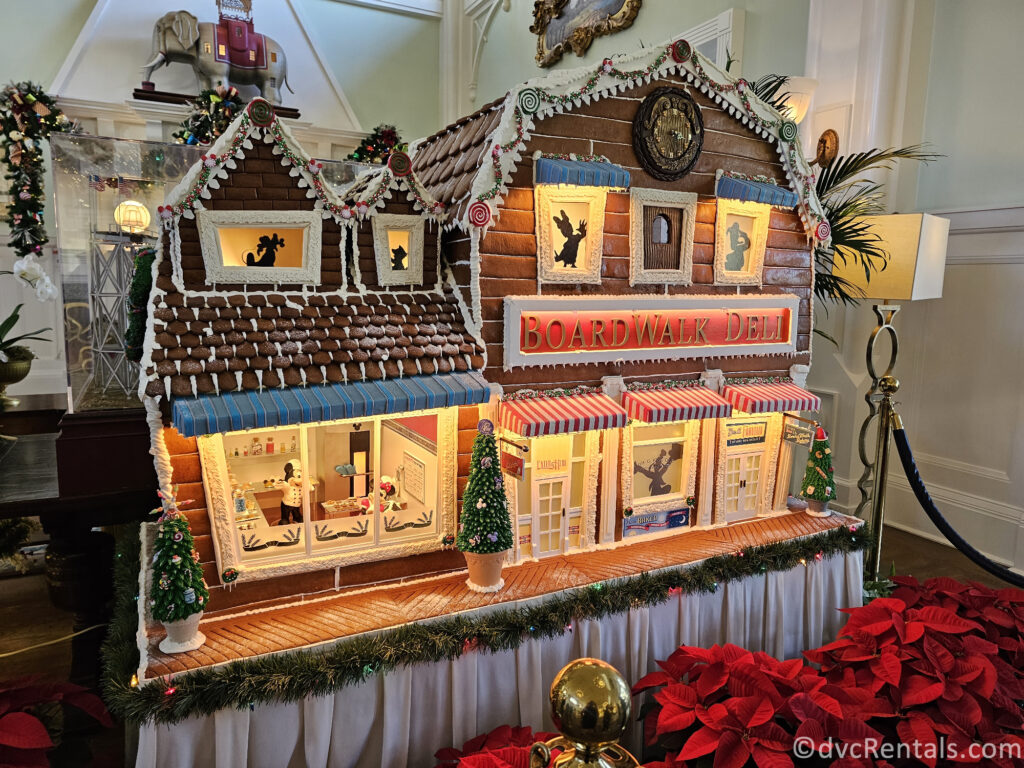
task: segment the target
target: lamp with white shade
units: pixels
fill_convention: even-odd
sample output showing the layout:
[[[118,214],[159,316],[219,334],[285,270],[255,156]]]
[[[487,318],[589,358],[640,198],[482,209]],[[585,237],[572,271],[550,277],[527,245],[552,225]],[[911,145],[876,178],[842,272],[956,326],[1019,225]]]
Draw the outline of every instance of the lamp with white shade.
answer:
[[[877,580],[879,571],[890,431],[892,423],[891,399],[900,385],[892,375],[898,352],[898,339],[892,320],[900,308],[898,301],[913,301],[941,298],[950,220],[929,214],[915,213],[872,216],[863,218],[889,256],[885,269],[871,273],[869,281],[862,266],[850,260],[835,259],[832,275],[848,280],[863,298],[875,300],[873,308],[879,322],[869,338],[866,353],[867,371],[871,379],[871,386],[865,397],[870,411],[862,426],[859,439],[859,451],[864,470],[858,482],[861,499],[856,511],[858,517],[870,503],[873,544],[865,562],[867,580]],[[891,345],[890,359],[884,372],[878,375],[874,362],[874,346],[882,331],[889,333]],[[879,421],[874,462],[868,462],[867,438],[871,421],[877,416]]]
[[[781,111],[787,118],[798,124],[805,118],[809,108],[813,94],[818,84],[818,80],[808,77],[789,77],[782,89],[786,95],[785,103]]]

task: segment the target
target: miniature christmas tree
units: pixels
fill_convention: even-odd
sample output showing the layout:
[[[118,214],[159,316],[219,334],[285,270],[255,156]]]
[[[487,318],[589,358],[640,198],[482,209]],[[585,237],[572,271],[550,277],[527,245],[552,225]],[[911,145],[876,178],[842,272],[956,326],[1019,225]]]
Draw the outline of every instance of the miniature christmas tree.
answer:
[[[180,621],[204,610],[209,599],[209,593],[204,579],[187,518],[178,508],[175,499],[164,499],[164,511],[159,519],[160,531],[156,540],[152,568],[153,578],[150,603],[153,617],[165,623]]]
[[[181,124],[181,129],[172,135],[177,143],[208,145],[225,132],[238,113],[245,105],[236,88],[219,86],[217,88],[204,90],[191,103],[191,112]]]
[[[370,136],[364,138],[358,147],[347,158],[351,160],[365,163],[382,164],[393,151],[404,151],[406,145],[402,141],[394,125],[381,124],[374,128]]]
[[[456,542],[459,550],[477,554],[499,553],[512,548],[513,539],[508,507],[492,424],[485,420],[480,422],[479,432],[474,441],[468,482],[463,498],[463,508],[460,520],[461,527]]]
[[[824,504],[836,498],[832,458],[829,440],[823,428],[818,427],[814,439],[801,489],[801,495],[810,501],[817,501]]]

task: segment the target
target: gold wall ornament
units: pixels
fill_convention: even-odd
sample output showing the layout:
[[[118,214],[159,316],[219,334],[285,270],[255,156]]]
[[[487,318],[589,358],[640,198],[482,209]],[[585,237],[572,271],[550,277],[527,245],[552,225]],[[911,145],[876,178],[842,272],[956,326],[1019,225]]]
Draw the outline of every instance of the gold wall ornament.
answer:
[[[631,26],[640,8],[642,0],[577,0],[571,4],[569,0],[534,0],[534,22],[530,29],[538,38],[536,59],[540,67],[548,67],[558,62],[569,47],[578,56],[583,56],[596,37],[615,33]]]
[[[551,687],[550,696],[553,720],[561,735],[545,742],[534,743],[530,752],[530,768],[631,768],[639,765],[638,761],[617,743],[630,722],[631,704],[630,689],[622,675],[611,665],[595,658],[582,658],[569,663],[556,676]],[[555,749],[563,750],[552,763],[551,753]]]

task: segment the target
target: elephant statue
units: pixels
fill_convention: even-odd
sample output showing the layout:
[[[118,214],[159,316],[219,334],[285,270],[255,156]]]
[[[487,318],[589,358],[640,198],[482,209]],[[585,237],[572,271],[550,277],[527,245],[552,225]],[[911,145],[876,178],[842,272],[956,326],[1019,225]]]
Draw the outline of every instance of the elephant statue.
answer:
[[[183,10],[166,13],[154,24],[151,59],[143,68],[143,88],[153,88],[150,79],[153,72],[160,67],[175,62],[189,63],[193,68],[202,90],[225,86],[255,85],[265,99],[275,105],[280,105],[281,86],[285,85],[294,93],[287,81],[287,65],[284,51],[278,43],[268,36],[255,33],[251,21],[222,17],[219,23],[199,22],[195,15]]]

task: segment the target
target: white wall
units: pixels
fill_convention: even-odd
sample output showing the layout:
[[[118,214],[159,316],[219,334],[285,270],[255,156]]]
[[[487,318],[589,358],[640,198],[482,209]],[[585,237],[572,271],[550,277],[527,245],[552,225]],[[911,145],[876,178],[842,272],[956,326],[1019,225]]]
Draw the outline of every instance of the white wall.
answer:
[[[575,68],[584,64],[597,65],[606,56],[629,52],[641,46],[658,45],[730,8],[745,10],[745,40],[739,63],[732,71],[751,78],[771,72],[803,75],[809,0],[645,0],[632,26],[613,35],[596,38],[584,57],[577,57],[570,50],[553,68],[541,69],[535,62],[536,36],[528,30],[533,21],[533,0],[511,0],[510,11],[497,13],[488,31],[479,64],[477,106],[493,100],[515,84],[554,69]]]
[[[896,319],[901,349],[895,374],[903,383],[897,400],[921,473],[940,508],[967,540],[996,559],[1024,569],[1024,510],[1019,501],[1024,490],[1024,406],[1020,384],[1024,367],[1019,328],[1024,327],[1024,306],[1019,298],[1024,283],[1024,151],[1018,134],[1024,110],[1005,85],[1024,67],[1024,54],[1011,38],[1024,24],[1024,6],[1014,0],[962,3],[951,0],[908,0],[899,4],[879,0],[812,0],[808,52],[809,69],[816,61],[819,86],[805,138],[812,139],[826,126],[846,131],[842,153],[925,140],[946,157],[929,166],[906,164],[889,177],[893,211],[926,210],[949,217],[951,225],[943,299],[905,304]],[[839,349],[818,338],[809,386],[835,398],[834,441],[841,507],[852,509],[860,498],[854,484],[862,469],[857,456],[857,432],[867,409],[862,400],[869,384],[863,359],[866,340],[875,322],[869,304],[853,309],[831,308],[827,318],[818,311],[818,323],[840,341]],[[934,539],[939,536],[911,495],[894,453],[888,489],[887,521]],[[877,356],[880,362],[889,352],[884,342]]]

